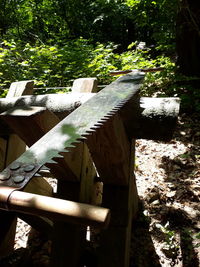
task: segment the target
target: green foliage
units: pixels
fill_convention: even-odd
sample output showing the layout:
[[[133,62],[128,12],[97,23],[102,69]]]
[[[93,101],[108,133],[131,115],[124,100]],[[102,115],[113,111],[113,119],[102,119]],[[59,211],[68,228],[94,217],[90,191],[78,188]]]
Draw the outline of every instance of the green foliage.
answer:
[[[166,44],[168,49],[170,47],[167,45],[174,43],[175,34],[176,16],[178,5],[178,0],[173,1],[169,0],[156,0],[152,1],[146,0],[126,0],[127,5],[131,8],[132,12],[132,19],[134,19],[137,34],[136,37],[139,40],[145,40],[146,42],[155,43],[156,41],[156,45],[160,45],[160,48],[165,46]]]
[[[193,77],[186,77],[178,74],[176,67],[170,58],[162,55],[154,56],[150,48],[143,50],[137,48],[137,42],[133,42],[128,46],[128,50],[122,53],[116,53],[117,46],[112,43],[104,44],[99,43],[93,44],[88,40],[81,38],[63,43],[65,45],[51,45],[38,43],[32,46],[30,43],[25,44],[21,42],[10,41],[10,42],[4,40],[1,44],[0,51],[0,62],[1,66],[0,73],[0,92],[3,97],[6,93],[2,88],[8,88],[12,82],[22,80],[35,80],[36,87],[50,87],[71,86],[73,80],[82,77],[97,77],[100,84],[108,84],[116,78],[109,75],[109,71],[118,70],[145,69],[146,68],[163,67],[165,70],[152,73],[147,73],[145,79],[141,94],[148,96],[167,96],[180,97],[182,101],[181,104],[182,109],[193,109],[199,111],[200,107],[199,101],[200,93],[198,85],[200,79]]]
[[[145,41],[148,43],[158,43],[162,45],[171,42],[174,38],[175,19],[177,7],[177,0],[173,1],[169,0],[157,0],[153,1],[145,0],[98,0],[94,1],[90,0],[81,1],[77,0],[39,0],[22,0],[18,1],[12,0],[8,1],[1,1],[0,6],[0,36],[5,39],[11,39],[20,40],[33,43],[39,40],[41,43],[67,41],[70,39],[76,39],[81,36],[84,38],[105,43],[110,41],[121,45],[123,49],[130,43],[136,40]]]
[[[157,228],[161,230],[161,231],[164,235],[164,244],[163,251],[169,255],[170,255],[172,259],[174,257],[176,258],[179,247],[176,241],[175,234],[176,234],[175,231],[170,229],[169,222],[167,222],[164,226],[160,224],[157,223],[156,226]]]
[[[159,57],[153,60],[150,56],[149,51],[143,51],[131,48],[135,45],[133,44],[129,46],[130,50],[121,54],[113,53],[116,48],[112,43],[107,45],[99,44],[93,45],[83,38],[79,38],[79,39],[67,42],[64,46],[54,46],[41,44],[32,46],[28,43],[24,45],[21,43],[3,41],[0,51],[0,61],[1,65],[0,80],[0,86],[4,88],[8,87],[10,83],[14,81],[31,79],[36,81],[37,86],[51,87],[52,86],[69,86],[72,80],[81,77],[97,77],[100,83],[106,84],[110,83],[113,79],[109,74],[110,71],[118,69],[123,69],[121,70],[153,67],[156,65],[166,65],[167,58]]]
[[[97,76],[100,82],[108,83],[112,80],[109,75],[109,71],[116,68],[119,56],[113,53],[114,46],[111,44],[107,46],[101,44],[97,44],[96,46],[91,45],[87,40],[81,38],[76,40],[67,42],[64,46],[60,47],[58,45],[54,46],[41,44],[32,46],[28,43],[24,45],[21,43],[10,42],[4,41],[0,50],[0,61],[1,65],[0,80],[0,85],[3,89],[9,87],[10,83],[14,81],[25,80],[31,79],[36,81],[36,86],[69,86],[74,78]]]

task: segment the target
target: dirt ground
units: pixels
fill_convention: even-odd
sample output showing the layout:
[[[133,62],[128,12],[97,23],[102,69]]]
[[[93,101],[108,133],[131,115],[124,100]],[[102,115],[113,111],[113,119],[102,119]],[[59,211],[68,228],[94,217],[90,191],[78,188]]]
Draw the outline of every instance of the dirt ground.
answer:
[[[189,115],[183,114],[179,118],[179,122],[172,141],[168,143],[157,142],[144,140],[137,140],[136,145],[136,173],[137,185],[140,202],[138,217],[133,223],[131,250],[130,267],[155,267],[159,266],[164,267],[172,266],[183,267],[200,267],[200,208],[199,204],[200,188],[200,114],[195,114]],[[19,219],[16,237],[15,252],[6,259],[0,261],[0,266],[21,266],[35,266],[40,267],[48,266],[50,251],[50,242],[34,233],[27,244],[28,235],[30,227]]]
[[[137,141],[136,156],[136,175],[138,192],[140,199],[140,209],[138,218],[134,223],[133,229],[131,267],[160,266],[165,267],[169,266],[186,267],[200,267],[200,207],[199,203],[200,197],[200,119],[199,114],[188,115],[182,114],[179,119],[178,125],[173,140],[169,143],[165,143],[142,140]]]

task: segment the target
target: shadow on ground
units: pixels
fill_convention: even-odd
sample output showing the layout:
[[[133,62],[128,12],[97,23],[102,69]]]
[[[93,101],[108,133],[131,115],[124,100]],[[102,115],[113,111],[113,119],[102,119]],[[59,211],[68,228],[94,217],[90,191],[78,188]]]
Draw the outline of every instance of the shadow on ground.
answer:
[[[149,230],[149,221],[148,219],[143,213],[144,210],[142,201],[140,201],[139,208],[138,216],[137,218],[133,223],[131,238],[131,250],[130,267],[153,267],[151,266],[157,267],[161,266],[159,262],[159,258],[155,251],[155,250],[151,237]]]

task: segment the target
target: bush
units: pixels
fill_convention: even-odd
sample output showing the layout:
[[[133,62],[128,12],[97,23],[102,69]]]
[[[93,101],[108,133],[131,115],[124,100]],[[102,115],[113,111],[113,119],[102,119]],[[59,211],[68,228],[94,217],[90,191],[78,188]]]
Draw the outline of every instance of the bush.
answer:
[[[117,61],[118,56],[112,52],[114,48],[112,44],[106,46],[98,43],[95,47],[86,40],[81,38],[76,40],[68,42],[64,46],[60,47],[58,45],[52,46],[42,44],[33,46],[28,43],[24,45],[20,43],[10,42],[4,41],[0,50],[0,61],[1,65],[0,80],[0,87],[5,88],[9,86],[11,82],[22,80],[35,80],[36,86],[69,86],[72,80],[81,77],[97,76],[101,82],[109,82],[111,78],[109,75],[109,71],[116,68],[114,65]]]
[[[200,108],[198,100],[200,96],[199,90],[193,86],[194,78],[188,78],[181,76],[176,73],[175,64],[167,57],[160,55],[154,58],[153,57],[150,49],[143,50],[135,48],[136,42],[129,45],[128,50],[120,54],[114,52],[118,46],[111,43],[106,45],[98,43],[94,45],[87,40],[80,38],[76,40],[69,41],[62,46],[56,45],[46,45],[42,44],[31,46],[28,42],[27,44],[17,43],[13,41],[9,42],[5,41],[1,44],[0,53],[0,62],[1,66],[0,77],[0,93],[3,98],[7,92],[1,89],[8,88],[12,82],[23,80],[35,80],[36,87],[50,87],[71,86],[73,80],[82,77],[97,77],[100,84],[108,84],[117,78],[109,75],[109,72],[115,70],[125,70],[140,69],[158,67],[164,67],[164,70],[160,72],[150,73],[146,75],[144,84],[141,90],[142,95],[151,96],[179,96],[182,100],[182,107],[187,108],[192,105],[195,109],[199,110]]]

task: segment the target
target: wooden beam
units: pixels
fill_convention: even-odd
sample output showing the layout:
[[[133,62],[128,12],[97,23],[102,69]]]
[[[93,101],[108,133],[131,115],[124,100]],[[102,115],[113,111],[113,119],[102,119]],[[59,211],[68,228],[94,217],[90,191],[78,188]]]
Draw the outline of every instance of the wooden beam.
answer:
[[[142,138],[155,140],[168,141],[171,139],[176,124],[179,111],[180,102],[180,98],[152,98],[144,97],[140,98],[138,94],[132,101],[128,103],[119,111],[123,119],[126,129],[126,131],[131,140],[133,138],[138,139]],[[68,115],[85,101],[94,96],[94,94],[88,93],[71,93],[69,94],[62,94],[62,98],[60,95],[55,95],[24,97],[17,99],[19,100],[13,99],[12,104],[6,99],[0,99],[0,111],[8,110],[10,108],[18,106],[20,104],[25,107],[29,105],[39,106],[40,105],[46,107],[57,115],[61,119]],[[12,130],[1,120],[0,121],[1,135],[2,135]],[[62,104],[66,101],[66,105]]]
[[[13,250],[14,246],[15,233],[16,229],[16,216],[14,213],[10,213],[2,211],[0,211],[0,237],[1,235],[0,242],[0,255],[5,256],[9,254]],[[25,143],[17,136],[14,134],[10,134],[12,135],[7,136],[7,143],[1,141],[0,146],[0,150],[4,151],[1,157],[5,160],[1,164],[4,169],[5,167],[19,156],[25,151],[26,147]],[[33,81],[24,81],[22,82],[18,82],[12,83],[8,92],[6,99],[13,98],[19,96],[28,94],[32,94],[33,90]]]
[[[23,139],[28,146],[30,146],[37,142],[44,135],[58,123],[60,122],[59,118],[53,113],[45,108],[41,107],[16,107],[1,114],[1,118]],[[81,169],[77,168],[77,163],[74,163],[74,156],[73,156],[75,152],[71,153],[63,153],[63,157],[56,159],[58,163],[56,164],[45,164],[50,168],[51,172],[55,175],[56,178],[60,178],[65,177],[66,171],[68,174],[68,179],[75,180],[80,178]],[[74,150],[78,154],[80,150],[79,144]],[[31,126],[31,132],[30,129],[30,124]],[[80,163],[78,166],[81,166]],[[77,158],[75,161],[77,162]],[[47,151],[48,153],[48,146]]]

